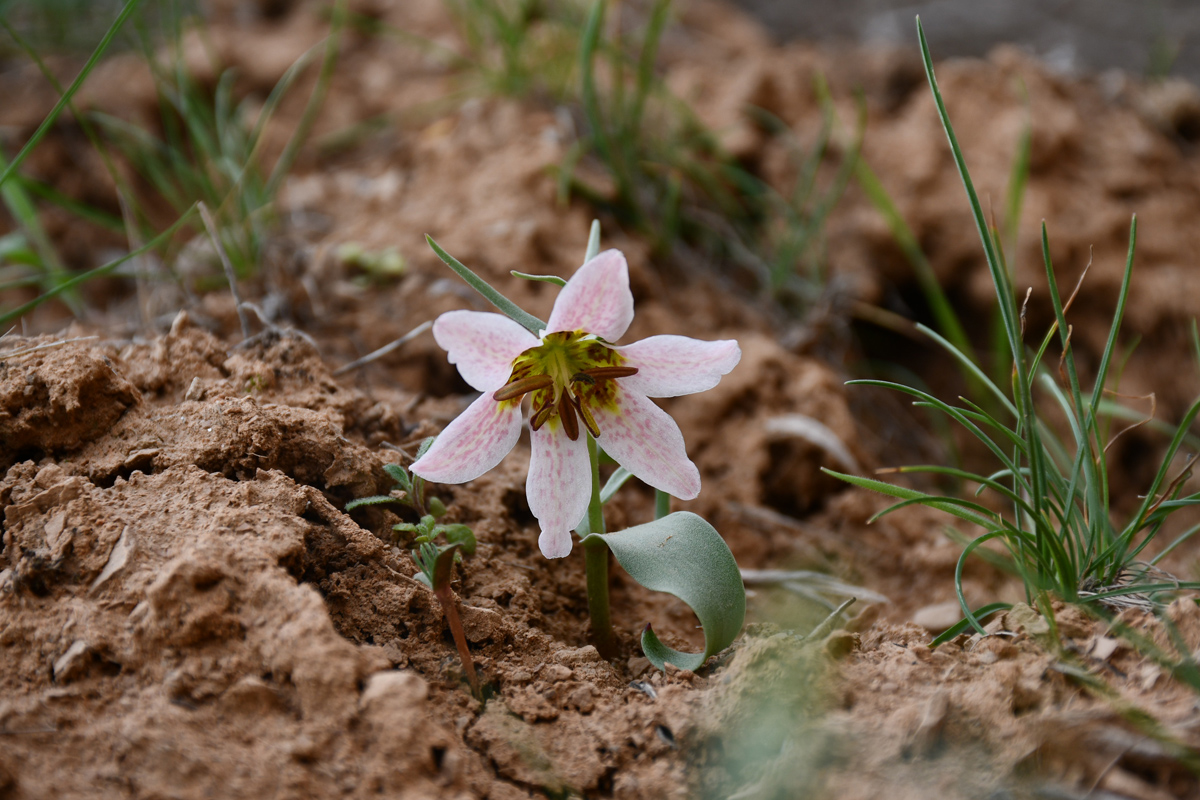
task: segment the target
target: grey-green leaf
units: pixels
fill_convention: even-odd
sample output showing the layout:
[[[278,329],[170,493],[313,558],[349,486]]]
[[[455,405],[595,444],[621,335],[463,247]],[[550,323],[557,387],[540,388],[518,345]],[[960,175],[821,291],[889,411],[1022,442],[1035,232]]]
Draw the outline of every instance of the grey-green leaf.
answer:
[[[699,619],[705,635],[704,653],[684,653],[665,646],[648,626],[643,634],[641,643],[645,656],[660,670],[669,662],[683,669],[696,670],[712,655],[727,647],[740,632],[745,616],[745,591],[736,561],[720,534],[704,519],[690,512],[676,512],[655,521],[613,533],[600,535],[627,573],[646,588],[675,595],[689,605]]]
[[[410,478],[406,470],[398,464],[392,463],[384,464],[384,470],[401,489],[407,492],[412,490]]]
[[[526,312],[498,291],[479,276],[441,248],[430,236],[426,235],[427,242],[441,260],[482,296],[503,313],[537,336],[547,326],[541,320]]]

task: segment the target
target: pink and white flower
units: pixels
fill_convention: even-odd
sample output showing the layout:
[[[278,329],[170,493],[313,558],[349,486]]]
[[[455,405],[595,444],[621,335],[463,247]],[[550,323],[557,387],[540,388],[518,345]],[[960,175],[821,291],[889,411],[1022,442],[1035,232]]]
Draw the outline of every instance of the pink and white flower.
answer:
[[[675,335],[656,335],[625,346],[615,345],[634,318],[626,258],[617,250],[607,250],[585,263],[563,287],[540,338],[503,314],[453,310],[438,317],[432,334],[469,385],[483,394],[445,429],[428,451],[411,466],[415,474],[437,483],[463,483],[495,467],[517,443],[523,425],[522,398],[530,394],[531,460],[526,487],[529,505],[541,528],[539,547],[547,558],[565,557],[572,549],[571,531],[583,521],[591,496],[591,471],[585,436],[591,434],[611,457],[647,484],[684,500],[699,495],[700,473],[687,456],[678,424],[648,398],[681,396],[713,388],[740,361],[741,351],[735,340],[703,341]]]

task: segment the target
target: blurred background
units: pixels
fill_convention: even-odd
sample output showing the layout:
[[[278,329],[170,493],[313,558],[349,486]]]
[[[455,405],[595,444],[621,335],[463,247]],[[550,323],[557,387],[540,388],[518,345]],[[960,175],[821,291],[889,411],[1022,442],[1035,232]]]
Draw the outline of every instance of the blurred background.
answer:
[[[1119,68],[1134,74],[1153,76],[1172,74],[1200,81],[1200,50],[1195,43],[1200,30],[1200,3],[1195,0],[933,0],[929,3],[891,0],[733,0],[759,18],[778,39],[826,40],[833,39],[870,43],[909,44],[913,38],[913,17],[920,14],[938,57],[984,55],[998,43],[1015,43],[1045,60],[1056,71],[1073,74]]]

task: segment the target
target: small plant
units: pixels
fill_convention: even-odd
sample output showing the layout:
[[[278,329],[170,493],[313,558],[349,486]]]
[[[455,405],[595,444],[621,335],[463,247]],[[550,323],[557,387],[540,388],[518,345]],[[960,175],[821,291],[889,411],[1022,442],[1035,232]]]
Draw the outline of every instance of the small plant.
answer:
[[[1011,392],[1002,391],[962,349],[926,327],[921,329],[949,352],[988,394],[1000,412],[987,412],[981,403],[962,399],[962,405],[952,405],[916,388],[886,381],[855,381],[851,383],[891,387],[916,398],[916,406],[938,411],[966,429],[996,457],[1000,468],[987,476],[945,466],[911,466],[895,471],[943,474],[979,485],[977,493],[990,492],[1009,509],[1003,513],[971,500],[929,494],[876,480],[825,471],[857,486],[872,489],[902,500],[881,514],[915,503],[938,509],[982,528],[985,533],[967,542],[956,568],[955,586],[966,620],[937,641],[956,635],[968,625],[981,632],[980,617],[1009,605],[995,602],[973,612],[967,605],[961,582],[964,562],[974,553],[1001,556],[980,547],[993,541],[1002,544],[1008,553],[1002,562],[1022,577],[1028,599],[1051,618],[1051,597],[1092,606],[1159,608],[1159,599],[1183,589],[1200,589],[1200,583],[1179,581],[1155,566],[1160,557],[1200,529],[1193,526],[1155,558],[1145,563],[1138,558],[1176,510],[1200,504],[1200,494],[1183,495],[1183,487],[1191,472],[1191,459],[1171,476],[1171,466],[1200,409],[1200,399],[1193,403],[1175,430],[1162,461],[1137,510],[1121,525],[1113,521],[1107,459],[1106,388],[1130,285],[1136,239],[1136,216],[1131,225],[1129,251],[1111,329],[1090,391],[1084,391],[1076,366],[1067,316],[1074,294],[1063,303],[1051,263],[1049,241],[1043,224],[1042,242],[1049,297],[1057,320],[1034,349],[1024,343],[1024,321],[1010,275],[1000,255],[999,235],[987,225],[936,82],[928,47],[918,19],[918,30],[927,77],[973,212],[995,288],[1007,346],[1013,364]],[[1050,401],[1069,423],[1070,436],[1061,440],[1038,403]],[[1056,337],[1062,351],[1055,371],[1044,362]]]
[[[421,517],[417,523],[400,522],[392,528],[398,533],[410,534],[413,547],[411,554],[418,571],[416,579],[431,589],[441,605],[473,692],[476,696],[480,695],[481,687],[469,650],[457,607],[457,601],[450,586],[453,565],[462,561],[462,554],[474,555],[476,542],[472,529],[462,524],[441,524],[437,521],[446,514],[445,505],[435,496],[426,497],[426,481],[419,476],[411,475],[399,464],[387,464],[384,468],[395,484],[395,493],[358,498],[346,504],[345,511],[368,505],[401,504],[415,511]],[[418,459],[433,445],[434,437],[424,440],[418,451]],[[446,544],[438,544],[438,538],[444,538]]]
[[[592,635],[598,652],[611,659],[618,650],[609,612],[608,571],[610,550],[629,575],[646,587],[674,594],[694,609],[706,636],[704,653],[684,654],[662,645],[648,625],[641,638],[643,653],[660,669],[668,662],[693,670],[734,640],[745,616],[745,593],[736,563],[717,531],[700,517],[684,512],[669,514],[669,494],[690,500],[700,493],[700,474],[687,456],[679,426],[648,398],[677,396],[710,389],[739,362],[741,353],[735,341],[705,342],[679,336],[655,336],[630,345],[615,346],[633,319],[633,302],[625,259],[619,251],[599,252],[599,224],[594,222],[585,261],[568,282],[552,276],[519,276],[563,285],[548,323],[526,313],[429,239],[437,256],[504,314],[449,311],[434,322],[433,334],[467,382],[482,393],[411,466],[414,475],[444,483],[468,482],[496,466],[516,444],[524,427],[522,398],[531,397],[529,424],[532,452],[527,488],[528,503],[540,526],[539,547],[546,558],[564,558],[573,550],[572,529],[578,532],[584,548]],[[618,532],[606,534],[603,506],[632,474],[657,490],[657,520]],[[622,467],[600,488],[600,445]]]

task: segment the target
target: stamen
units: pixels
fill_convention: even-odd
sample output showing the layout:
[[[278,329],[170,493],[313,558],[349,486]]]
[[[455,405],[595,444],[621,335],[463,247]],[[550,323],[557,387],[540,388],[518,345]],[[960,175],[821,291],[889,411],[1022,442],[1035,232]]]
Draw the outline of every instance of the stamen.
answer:
[[[555,410],[555,406],[552,402],[548,402],[540,408],[536,410],[531,419],[531,430],[538,431],[553,414]]]
[[[493,397],[496,401],[501,402],[521,397],[530,392],[547,388],[553,384],[553,378],[543,374],[530,376],[508,383],[494,393]]]
[[[559,415],[562,420],[564,427],[569,439],[573,441],[578,440],[579,434],[579,430],[578,421],[575,415],[575,406],[572,401],[570,394],[564,393],[558,404]]]
[[[595,438],[600,437],[600,430],[586,403],[580,395],[569,396],[574,407],[583,421],[590,434]]]
[[[597,367],[584,370],[578,374],[588,376],[594,379],[613,379],[633,376],[638,373],[638,368],[631,367],[611,366],[609,367]]]
[[[570,380],[572,383],[579,382],[583,382],[593,386],[597,383],[595,378],[585,372],[577,372],[572,376]]]

